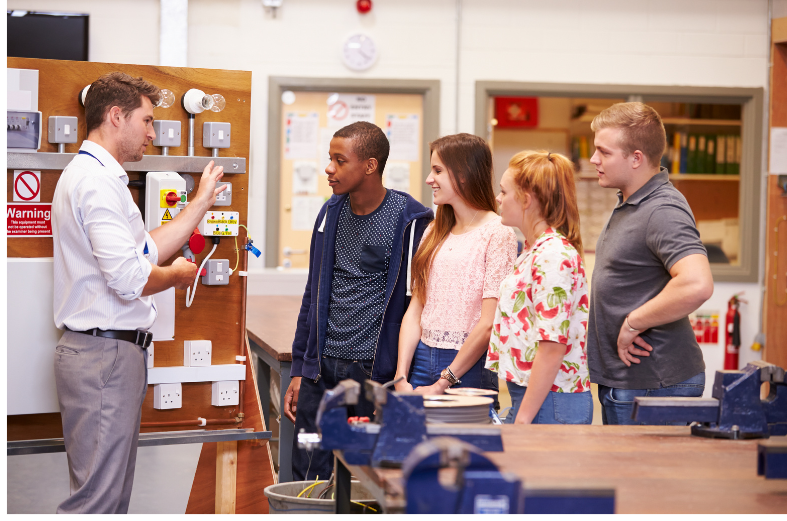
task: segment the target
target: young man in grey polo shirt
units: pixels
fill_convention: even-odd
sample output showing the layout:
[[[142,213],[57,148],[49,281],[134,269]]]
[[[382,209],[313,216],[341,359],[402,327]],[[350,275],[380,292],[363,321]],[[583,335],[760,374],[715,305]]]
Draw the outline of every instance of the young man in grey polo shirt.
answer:
[[[618,103],[601,112],[592,122],[596,150],[590,161],[596,166],[600,187],[617,188],[619,201],[597,243],[590,297],[587,349],[591,381],[598,384],[604,424],[635,424],[631,418],[634,398],[638,396],[701,396],[704,390],[706,365],[687,316],[713,295],[713,283],[706,251],[701,242],[691,210],[685,198],[669,181],[668,171],[659,166],[666,144],[666,134],[658,112],[643,103]]]

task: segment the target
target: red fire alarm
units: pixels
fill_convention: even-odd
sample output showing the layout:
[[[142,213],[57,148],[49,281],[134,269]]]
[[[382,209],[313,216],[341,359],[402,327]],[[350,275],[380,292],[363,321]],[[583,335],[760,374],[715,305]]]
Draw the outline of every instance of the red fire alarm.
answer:
[[[538,98],[532,97],[495,97],[495,117],[498,122],[497,126],[502,128],[531,127],[538,127]]]
[[[365,14],[371,11],[372,7],[372,0],[357,0],[356,7],[359,13]]]

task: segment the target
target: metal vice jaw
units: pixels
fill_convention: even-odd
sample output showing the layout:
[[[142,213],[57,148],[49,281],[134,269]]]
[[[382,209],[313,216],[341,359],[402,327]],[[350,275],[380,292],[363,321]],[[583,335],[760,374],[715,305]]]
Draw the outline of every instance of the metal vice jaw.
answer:
[[[750,362],[743,370],[731,370],[717,371],[712,392],[713,399],[640,397],[635,398],[633,420],[653,424],[667,422],[698,422],[692,428],[692,435],[735,439],[768,437],[787,434],[787,383],[784,369],[762,361]],[[766,399],[760,400],[761,384],[769,382],[770,392]]]
[[[400,464],[415,445],[426,439],[426,424],[422,395],[394,395],[385,387],[373,381],[365,381],[366,398],[375,404],[376,418],[374,423],[348,423],[347,405],[357,405],[362,386],[354,380],[344,380],[335,387],[325,392],[319,405],[316,421],[320,433],[298,433],[299,447],[308,449],[319,448],[326,450],[342,450],[346,462],[351,465],[387,466]]]
[[[501,473],[493,462],[481,454],[480,450],[471,445],[450,437],[435,437],[415,447],[403,463],[403,478],[406,482],[407,514],[455,514],[464,513],[511,514],[524,513],[524,492],[521,481],[516,475]],[[439,474],[444,467],[456,470],[453,483],[446,487],[440,483]]]

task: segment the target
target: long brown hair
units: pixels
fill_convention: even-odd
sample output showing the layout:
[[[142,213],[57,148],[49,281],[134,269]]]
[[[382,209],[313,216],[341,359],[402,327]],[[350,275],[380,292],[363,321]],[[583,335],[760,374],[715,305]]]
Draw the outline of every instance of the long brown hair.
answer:
[[[573,163],[563,155],[544,151],[523,151],[514,155],[509,162],[509,169],[513,175],[513,179],[519,193],[527,191],[533,195],[540,204],[543,218],[549,226],[563,234],[579,253],[583,257],[583,247],[580,232],[580,224],[575,185]]]
[[[493,177],[493,167],[491,150],[485,141],[479,137],[469,134],[463,133],[441,137],[430,144],[430,155],[436,153],[447,169],[453,189],[467,205],[478,210],[497,212],[497,207],[492,183]],[[456,222],[454,210],[450,205],[438,205],[431,232],[420,245],[413,259],[412,269],[413,283],[413,295],[425,302],[429,276],[434,258]]]

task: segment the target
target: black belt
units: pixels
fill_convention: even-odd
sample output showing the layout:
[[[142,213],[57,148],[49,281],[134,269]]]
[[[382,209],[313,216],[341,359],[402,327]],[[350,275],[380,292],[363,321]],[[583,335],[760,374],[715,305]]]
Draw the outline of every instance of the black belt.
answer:
[[[152,341],[152,334],[150,331],[138,330],[131,331],[125,330],[101,330],[96,328],[85,331],[75,331],[71,330],[67,327],[65,327],[66,330],[87,335],[126,341],[146,349],[149,347]]]

